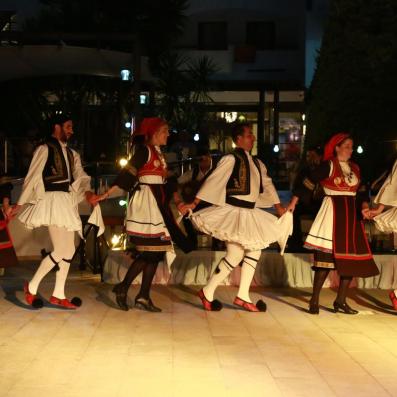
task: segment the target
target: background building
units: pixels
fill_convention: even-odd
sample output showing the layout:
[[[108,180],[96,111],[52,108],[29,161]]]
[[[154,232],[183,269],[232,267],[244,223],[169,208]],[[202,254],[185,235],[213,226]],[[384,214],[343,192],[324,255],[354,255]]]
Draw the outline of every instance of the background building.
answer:
[[[280,177],[287,177],[289,170],[299,157],[304,139],[305,99],[305,89],[309,86],[314,73],[316,54],[320,44],[328,4],[327,0],[294,0],[268,1],[254,0],[247,2],[236,0],[232,1],[224,0],[211,1],[193,0],[187,12],[189,18],[185,33],[178,43],[178,50],[194,58],[206,55],[212,58],[219,69],[212,78],[212,89],[209,94],[213,101],[208,106],[208,110],[230,121],[237,119],[253,123],[257,141],[255,149],[259,156],[264,157],[276,147]],[[225,143],[226,148],[231,145],[230,141]]]
[[[305,90],[310,83],[315,66],[316,52],[321,43],[322,32],[327,11],[328,0],[219,0],[191,0],[185,13],[187,17],[184,33],[174,44],[173,51],[193,60],[207,56],[217,67],[210,79],[206,100],[204,104],[210,120],[224,120],[226,125],[233,120],[247,121],[253,124],[257,142],[253,152],[263,158],[274,157],[280,179],[286,180],[302,149],[305,130]],[[85,75],[119,79],[121,69],[126,68],[132,70],[136,65],[133,52],[127,50],[127,46],[110,44],[107,37],[98,37],[96,42],[85,42],[81,37],[61,36],[54,33],[52,37],[12,36],[13,32],[21,30],[26,17],[34,15],[39,11],[39,1],[13,0],[3,0],[0,6],[0,28],[3,32],[0,54],[3,60],[0,66],[0,81],[36,76]],[[142,56],[139,82],[141,103],[146,112],[156,112],[156,79],[148,65],[148,58]],[[215,128],[209,122],[207,134],[212,147],[225,151],[231,149],[231,142],[223,128]],[[98,132],[98,125],[85,136],[85,144],[91,146],[100,141],[89,136]],[[92,97],[91,110],[102,105]],[[195,131],[188,131],[193,139]],[[106,147],[93,151],[102,152]],[[121,42],[125,42],[127,37],[121,38]]]

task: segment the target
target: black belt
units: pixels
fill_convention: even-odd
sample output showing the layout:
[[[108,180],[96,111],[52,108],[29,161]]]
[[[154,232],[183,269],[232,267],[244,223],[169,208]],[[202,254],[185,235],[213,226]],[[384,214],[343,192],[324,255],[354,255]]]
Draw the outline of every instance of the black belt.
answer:
[[[70,188],[70,186],[69,182],[65,182],[63,183],[59,183],[45,184],[45,191],[54,191],[69,192]]]
[[[255,202],[250,202],[242,200],[237,199],[237,198],[229,196],[227,196],[226,199],[226,203],[237,207],[252,209],[255,208]]]
[[[155,183],[145,183],[139,182],[138,185],[143,185],[150,186],[155,185],[153,186],[160,185],[165,185],[165,183],[157,183],[159,184]]]

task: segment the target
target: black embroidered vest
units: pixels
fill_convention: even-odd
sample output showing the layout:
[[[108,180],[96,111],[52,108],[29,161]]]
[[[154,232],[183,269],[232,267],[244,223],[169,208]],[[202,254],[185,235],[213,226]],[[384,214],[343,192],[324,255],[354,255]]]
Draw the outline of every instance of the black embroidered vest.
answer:
[[[71,178],[70,182],[60,183],[54,183],[61,181],[68,180],[69,177],[66,162],[63,153],[61,145],[57,139],[51,137],[46,142],[48,149],[48,157],[42,175],[45,188],[46,191],[63,191],[68,192],[70,184],[73,182],[74,160],[73,152],[70,148],[66,148]]]
[[[226,196],[245,195],[250,195],[250,172],[249,161],[247,156],[244,150],[240,148],[236,148],[232,153],[235,158],[235,164],[233,170],[226,187]],[[253,156],[253,161],[258,170],[260,176],[261,174],[259,162],[257,158]],[[260,177],[260,193],[263,193],[262,177]]]

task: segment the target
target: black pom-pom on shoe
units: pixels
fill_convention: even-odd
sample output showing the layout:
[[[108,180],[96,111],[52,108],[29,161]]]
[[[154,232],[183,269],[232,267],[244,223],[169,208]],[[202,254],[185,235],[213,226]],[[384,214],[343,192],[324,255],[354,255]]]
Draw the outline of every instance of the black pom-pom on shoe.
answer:
[[[211,302],[211,310],[214,311],[218,311],[222,310],[223,306],[221,302],[219,300],[215,299]]]
[[[258,300],[256,304],[257,309],[261,312],[265,312],[267,311],[267,307],[266,303],[262,300]]]
[[[39,298],[35,298],[32,302],[32,307],[36,309],[41,309],[44,305],[43,300]]]
[[[82,305],[82,300],[78,297],[74,297],[71,299],[71,303],[76,306],[79,307]]]

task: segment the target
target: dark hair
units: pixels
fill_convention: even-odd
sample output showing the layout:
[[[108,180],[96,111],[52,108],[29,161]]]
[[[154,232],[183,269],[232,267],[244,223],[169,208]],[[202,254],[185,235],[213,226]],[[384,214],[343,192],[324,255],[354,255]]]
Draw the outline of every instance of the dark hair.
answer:
[[[46,134],[51,135],[54,133],[54,125],[58,125],[62,126],[65,122],[72,120],[72,118],[71,114],[66,112],[62,113],[56,113],[49,117],[46,121]]]
[[[59,125],[61,126],[66,122],[72,120],[72,118],[71,114],[67,113],[58,113],[60,114],[55,114],[49,118],[49,125],[51,129],[52,130],[55,125]]]
[[[321,146],[317,145],[313,145],[313,146],[308,147],[307,151],[309,152],[310,151],[315,152],[317,155],[322,156],[323,154],[323,148]]]
[[[244,133],[245,128],[250,128],[253,126],[249,123],[235,123],[232,128],[231,132],[231,136],[234,143],[237,143],[238,136],[242,136]]]

